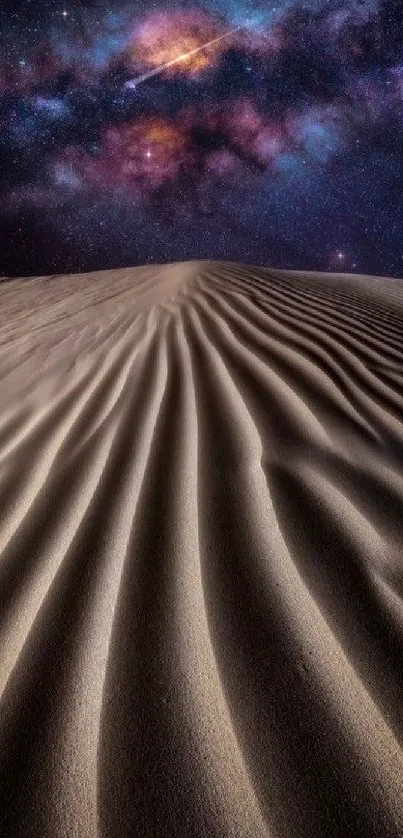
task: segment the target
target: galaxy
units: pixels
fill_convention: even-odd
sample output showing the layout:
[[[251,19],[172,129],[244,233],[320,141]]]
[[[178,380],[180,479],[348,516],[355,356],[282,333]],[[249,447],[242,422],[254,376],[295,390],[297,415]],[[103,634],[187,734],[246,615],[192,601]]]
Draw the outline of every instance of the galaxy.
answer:
[[[230,260],[285,268],[403,276],[403,4],[401,0],[352,0],[266,3],[243,0],[209,0],[197,5],[191,2],[152,2],[21,0],[3,0],[0,11],[2,46],[0,58],[0,275],[5,276],[49,274],[201,258]]]

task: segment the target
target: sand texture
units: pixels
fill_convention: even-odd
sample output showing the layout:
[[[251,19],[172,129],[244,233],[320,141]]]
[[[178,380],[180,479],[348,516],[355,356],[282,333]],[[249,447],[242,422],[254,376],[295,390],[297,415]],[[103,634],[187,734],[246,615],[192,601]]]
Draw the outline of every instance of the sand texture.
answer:
[[[403,287],[401,280],[282,271],[206,261],[68,276],[5,281],[0,284],[0,836],[11,838],[387,838],[403,838]]]

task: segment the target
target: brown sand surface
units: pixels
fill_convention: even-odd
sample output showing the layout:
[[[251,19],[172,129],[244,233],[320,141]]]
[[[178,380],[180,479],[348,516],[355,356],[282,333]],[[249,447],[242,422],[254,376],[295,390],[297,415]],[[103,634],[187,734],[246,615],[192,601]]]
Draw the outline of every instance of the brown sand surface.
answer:
[[[0,283],[0,835],[5,838],[263,838],[403,838],[403,282],[391,279],[282,271],[209,261],[6,282]]]

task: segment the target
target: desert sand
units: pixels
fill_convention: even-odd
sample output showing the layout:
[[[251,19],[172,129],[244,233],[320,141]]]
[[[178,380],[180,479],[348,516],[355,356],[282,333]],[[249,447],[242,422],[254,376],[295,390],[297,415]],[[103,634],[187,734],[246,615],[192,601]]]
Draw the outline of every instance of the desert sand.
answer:
[[[86,274],[11,280],[0,283],[0,834],[8,838],[264,838],[402,838],[403,823],[403,281],[384,278],[282,271],[225,262],[191,262]]]

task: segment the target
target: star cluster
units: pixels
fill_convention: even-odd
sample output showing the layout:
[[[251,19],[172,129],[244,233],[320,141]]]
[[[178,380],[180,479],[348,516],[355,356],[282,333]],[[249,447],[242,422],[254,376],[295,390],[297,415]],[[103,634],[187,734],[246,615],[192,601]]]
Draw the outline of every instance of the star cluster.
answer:
[[[20,0],[3,0],[0,17],[4,48],[0,55],[0,271],[2,275],[42,274],[195,258],[217,258],[292,268],[403,275],[403,0],[273,0],[273,5],[245,0],[208,0],[198,5],[191,2],[129,2],[106,0]]]

